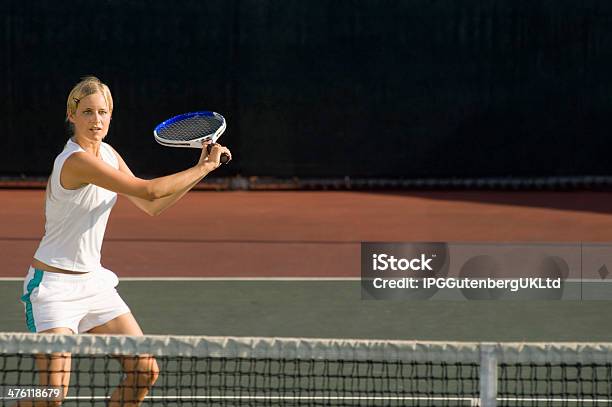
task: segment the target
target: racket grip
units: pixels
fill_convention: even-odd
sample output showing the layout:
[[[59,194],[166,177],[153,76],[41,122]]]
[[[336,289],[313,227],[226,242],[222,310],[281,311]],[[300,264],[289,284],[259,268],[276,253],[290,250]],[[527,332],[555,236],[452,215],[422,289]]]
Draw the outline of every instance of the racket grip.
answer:
[[[220,162],[223,164],[225,164],[229,161],[229,157],[226,153],[222,153],[220,158]],[[210,155],[212,148],[212,144],[208,144],[207,147],[207,151]]]

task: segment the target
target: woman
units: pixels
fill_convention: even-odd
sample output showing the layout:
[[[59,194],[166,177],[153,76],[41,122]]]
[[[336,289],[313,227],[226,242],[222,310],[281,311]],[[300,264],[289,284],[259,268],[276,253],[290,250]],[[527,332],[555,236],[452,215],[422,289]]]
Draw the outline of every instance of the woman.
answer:
[[[31,331],[40,333],[73,334],[77,333],[143,335],[142,330],[115,289],[118,279],[114,273],[100,265],[100,251],[108,217],[118,194],[124,195],[139,208],[151,215],[157,215],[177,201],[204,177],[219,166],[221,153],[231,154],[227,148],[215,144],[209,153],[204,147],[197,165],[182,172],[150,180],[136,178],[120,155],[109,145],[103,142],[109,128],[113,109],[113,101],[109,88],[95,77],[86,77],[74,87],[68,96],[66,118],[73,132],[64,149],[57,157],[47,187],[45,209],[46,219],[45,234],[36,252],[24,284],[24,294],[22,299],[25,304],[27,325]],[[121,359],[125,376],[119,388],[112,394],[109,406],[139,405],[158,376],[159,370],[153,357],[142,355]],[[66,393],[69,380],[70,354],[38,357],[37,363],[43,385],[63,386]],[[35,405],[35,402],[23,402],[19,405]]]

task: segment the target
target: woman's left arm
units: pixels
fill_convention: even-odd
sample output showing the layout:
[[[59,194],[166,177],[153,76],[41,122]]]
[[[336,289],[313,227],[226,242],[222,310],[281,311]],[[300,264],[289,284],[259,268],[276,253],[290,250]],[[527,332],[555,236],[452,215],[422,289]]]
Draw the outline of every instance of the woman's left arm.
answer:
[[[128,195],[124,195],[137,207],[142,210],[150,216],[156,216],[174,204],[198,183],[203,177],[201,177],[183,189],[178,191],[171,195],[151,201]],[[111,147],[118,160],[119,166],[119,171],[123,172],[132,176],[134,175],[119,153]]]

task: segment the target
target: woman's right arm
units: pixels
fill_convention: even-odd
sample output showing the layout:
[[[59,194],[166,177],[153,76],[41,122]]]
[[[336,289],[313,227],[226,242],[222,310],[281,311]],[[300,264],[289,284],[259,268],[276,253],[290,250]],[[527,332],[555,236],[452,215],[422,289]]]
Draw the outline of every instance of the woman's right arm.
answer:
[[[194,166],[186,170],[170,175],[149,180],[142,179],[118,170],[87,152],[75,152],[64,163],[61,174],[61,184],[68,189],[75,189],[87,184],[93,184],[117,193],[129,195],[151,201],[171,195],[186,188],[218,167],[219,163],[202,159]]]
[[[204,177],[200,177],[185,188],[175,193],[162,198],[151,201],[142,199],[131,195],[125,195],[135,206],[152,216],[156,216],[160,214],[179,200],[200,181]],[[222,152],[231,155],[227,149],[219,145],[214,145],[209,155],[206,149],[202,149],[202,155],[199,159],[215,163],[219,161],[220,163],[220,155]],[[134,176],[130,168],[117,151],[113,149],[119,164],[119,170],[131,176]]]

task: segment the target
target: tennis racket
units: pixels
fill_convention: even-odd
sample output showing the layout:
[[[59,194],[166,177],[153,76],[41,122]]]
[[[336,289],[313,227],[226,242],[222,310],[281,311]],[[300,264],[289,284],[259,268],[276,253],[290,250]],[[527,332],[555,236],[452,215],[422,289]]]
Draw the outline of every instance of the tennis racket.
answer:
[[[154,136],[156,141],[160,144],[170,147],[198,148],[201,149],[206,142],[212,142],[207,147],[210,154],[213,145],[224,132],[226,128],[226,122],[223,116],[215,112],[203,111],[183,114],[173,117],[156,126],[154,130]],[[220,161],[224,164],[229,161],[229,156],[223,152]]]

